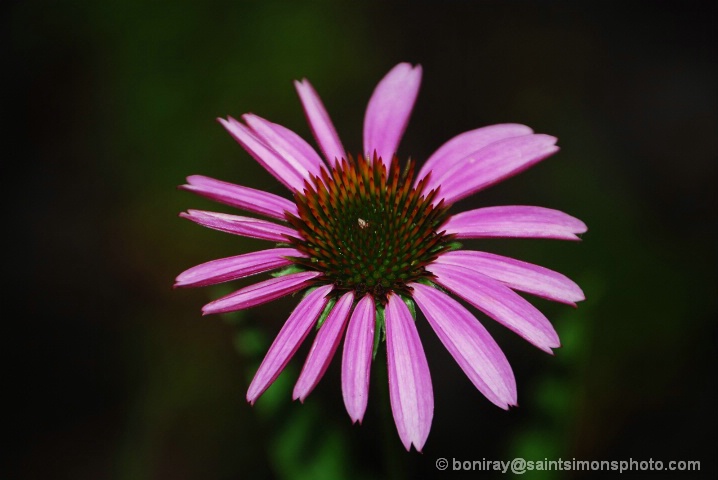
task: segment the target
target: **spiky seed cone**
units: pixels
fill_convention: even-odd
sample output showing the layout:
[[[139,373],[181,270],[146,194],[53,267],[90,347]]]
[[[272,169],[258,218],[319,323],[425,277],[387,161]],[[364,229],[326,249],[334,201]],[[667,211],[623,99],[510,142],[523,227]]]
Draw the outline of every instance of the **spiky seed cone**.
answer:
[[[293,246],[305,254],[309,258],[293,258],[296,263],[308,269],[322,272],[321,281],[334,284],[336,293],[353,289],[358,296],[370,292],[378,302],[385,303],[388,292],[410,294],[407,283],[431,277],[424,267],[449,248],[452,237],[436,231],[447,218],[448,212],[442,201],[433,206],[436,190],[429,191],[426,196],[421,194],[428,177],[421,180],[415,188],[411,188],[415,164],[410,159],[402,173],[396,155],[388,168],[376,155],[371,163],[361,155],[354,160],[351,156],[338,162],[331,170],[324,169],[305,184],[304,193],[295,192],[299,217],[287,213],[287,219],[301,234],[301,239],[289,239]]]

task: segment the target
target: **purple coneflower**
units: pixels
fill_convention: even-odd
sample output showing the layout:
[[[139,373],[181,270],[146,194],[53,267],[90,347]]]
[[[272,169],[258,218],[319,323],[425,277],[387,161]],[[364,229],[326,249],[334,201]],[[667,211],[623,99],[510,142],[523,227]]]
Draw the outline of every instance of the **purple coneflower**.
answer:
[[[489,400],[505,410],[518,402],[514,374],[503,352],[475,316],[450,294],[457,296],[546,352],[560,346],[558,335],[546,317],[514,290],[572,305],[585,298],[579,286],[563,275],[539,266],[485,252],[462,249],[459,240],[490,237],[575,239],[587,229],[583,222],[559,211],[535,206],[501,206],[481,208],[449,216],[449,205],[519,172],[558,151],[555,137],[536,133],[522,124],[499,124],[465,132],[449,140],[428,158],[416,175],[413,160],[401,165],[395,154],[417,96],[423,70],[401,62],[379,82],[369,102],[364,120],[363,153],[352,157],[344,149],[324,105],[308,80],[294,83],[323,158],[295,132],[252,114],[218,120],[248,153],[289,189],[291,199],[197,175],[188,177],[183,189],[269,219],[193,210],[180,215],[205,227],[272,242],[273,248],[203,263],[184,272],[175,279],[178,287],[213,285],[281,268],[274,276],[204,305],[203,314],[231,312],[263,304],[294,292],[305,292],[274,341],[248,389],[247,398],[251,404],[274,382],[313,327],[319,328],[292,395],[303,402],[320,380],[345,334],[342,356],[342,390],[345,406],[353,422],[361,422],[367,406],[370,366],[381,337],[386,339],[390,401],[398,433],[406,449],[423,449],[433,418],[433,390],[428,364],[415,324],[415,305],[471,381]]]

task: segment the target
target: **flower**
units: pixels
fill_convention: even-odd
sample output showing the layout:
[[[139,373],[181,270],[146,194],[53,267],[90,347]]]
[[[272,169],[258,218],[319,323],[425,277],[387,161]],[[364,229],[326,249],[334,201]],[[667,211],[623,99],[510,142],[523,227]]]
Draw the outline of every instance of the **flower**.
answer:
[[[427,159],[415,177],[415,164],[409,160],[402,169],[395,154],[419,91],[422,67],[401,62],[378,83],[369,102],[364,121],[363,153],[354,157],[346,153],[322,101],[306,79],[294,84],[323,158],[297,133],[253,114],[219,120],[239,144],[288,189],[294,200],[198,175],[190,176],[181,188],[271,220],[194,210],[180,215],[205,227],[276,243],[273,248],[203,263],[178,275],[177,287],[205,286],[283,268],[276,275],[204,305],[203,314],[224,313],[253,307],[302,290],[304,295],[276,337],[248,389],[247,398],[252,405],[279,375],[313,327],[319,328],[293,392],[294,399],[304,400],[318,383],[344,337],[341,375],[344,404],[353,422],[361,422],[367,406],[370,366],[380,338],[385,337],[391,407],[398,432],[405,449],[423,449],[433,418],[433,390],[428,364],[415,323],[416,305],[472,383],[492,402],[503,409],[518,403],[514,374],[503,352],[475,316],[450,294],[457,296],[546,352],[560,346],[558,335],[546,317],[515,291],[519,291],[571,305],[585,298],[580,288],[564,275],[539,266],[489,253],[462,249],[457,240],[496,237],[578,240],[587,227],[579,220],[556,210],[532,206],[494,206],[448,215],[449,205],[519,172],[558,151],[555,137],[534,133],[527,125],[501,124],[470,130],[449,140]]]

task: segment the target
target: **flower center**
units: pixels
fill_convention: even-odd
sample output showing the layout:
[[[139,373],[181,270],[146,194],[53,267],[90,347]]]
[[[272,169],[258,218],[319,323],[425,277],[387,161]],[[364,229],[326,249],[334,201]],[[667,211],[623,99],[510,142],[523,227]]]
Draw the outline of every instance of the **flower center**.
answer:
[[[379,157],[370,162],[360,155],[355,161],[350,155],[348,159],[342,159],[331,170],[322,169],[321,173],[305,183],[304,193],[295,192],[295,200],[298,207],[299,217],[287,213],[287,220],[300,232],[302,239],[292,239],[292,246],[304,253],[308,258],[294,258],[295,262],[308,269],[323,272],[320,281],[334,284],[336,291],[354,290],[358,296],[370,292],[380,303],[385,303],[387,294],[391,292],[410,294],[407,284],[431,276],[424,268],[440,254],[449,249],[452,236],[436,231],[449,215],[442,199],[436,206],[432,204],[437,192],[433,189],[425,196],[421,195],[427,178],[422,179],[415,188],[411,188],[415,163],[410,160],[402,172],[396,155],[388,168]]]

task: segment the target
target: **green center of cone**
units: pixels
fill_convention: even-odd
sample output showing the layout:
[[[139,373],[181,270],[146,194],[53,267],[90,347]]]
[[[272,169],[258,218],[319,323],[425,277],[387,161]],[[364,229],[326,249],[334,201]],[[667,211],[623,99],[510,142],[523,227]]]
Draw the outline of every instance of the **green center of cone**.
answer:
[[[435,189],[422,196],[426,178],[412,188],[414,162],[409,161],[402,172],[395,156],[388,168],[380,158],[370,162],[360,155],[355,161],[352,157],[337,162],[336,166],[305,182],[304,193],[294,193],[300,217],[287,214],[287,220],[300,232],[302,239],[292,239],[292,245],[309,257],[292,259],[298,264],[310,270],[321,271],[324,275],[319,280],[325,283],[332,283],[338,292],[352,290],[360,297],[369,291],[378,302],[385,303],[388,292],[410,294],[409,282],[431,277],[424,267],[449,248],[452,237],[436,230],[446,221],[448,210],[442,200],[434,207]]]

